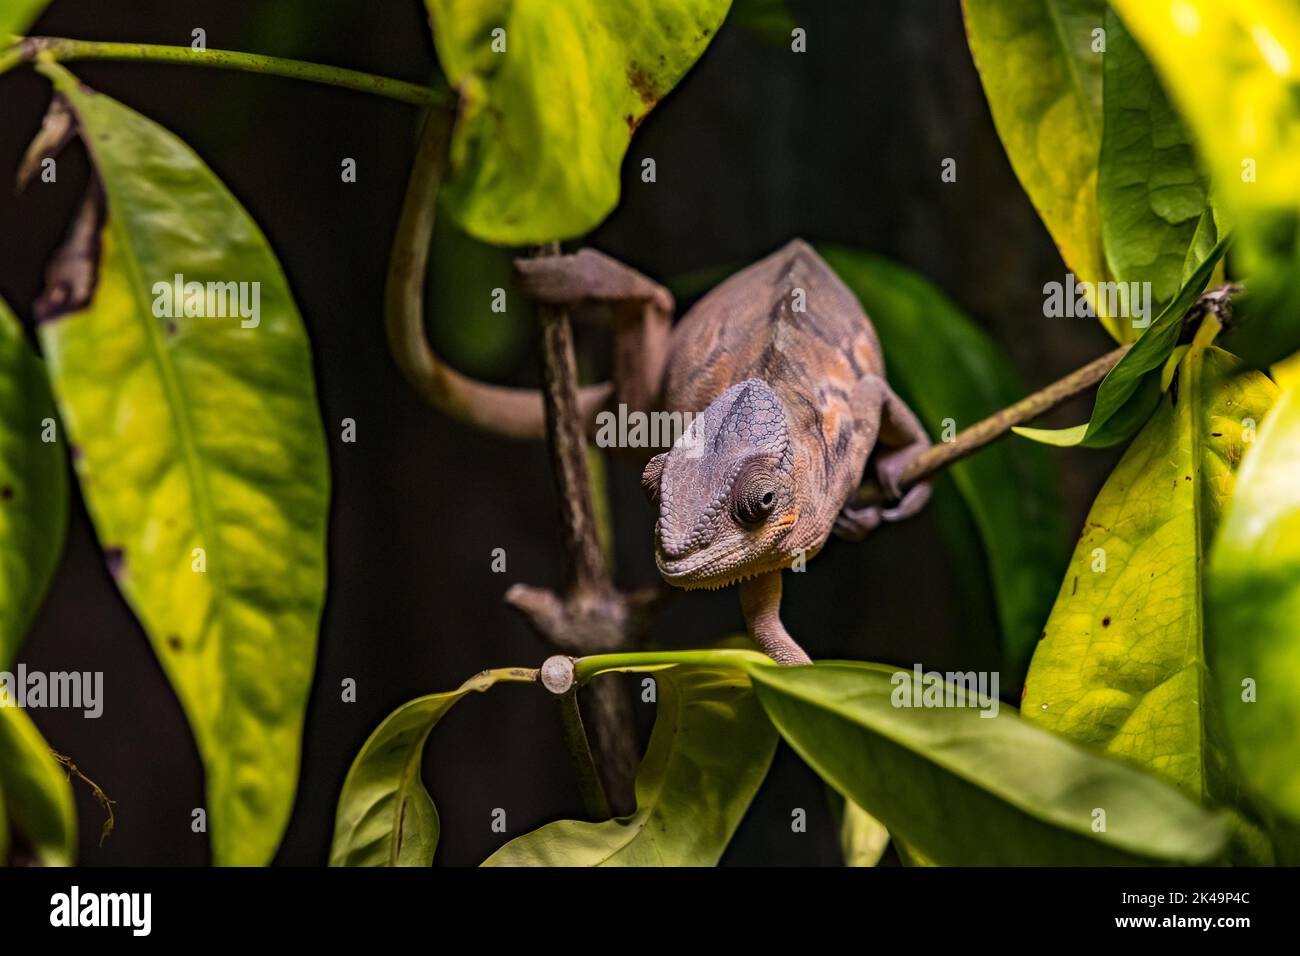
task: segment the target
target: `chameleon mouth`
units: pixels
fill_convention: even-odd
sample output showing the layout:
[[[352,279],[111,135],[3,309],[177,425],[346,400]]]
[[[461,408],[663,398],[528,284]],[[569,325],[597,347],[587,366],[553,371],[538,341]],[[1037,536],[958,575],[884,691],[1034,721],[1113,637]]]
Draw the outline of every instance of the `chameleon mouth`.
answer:
[[[668,584],[688,590],[706,589],[718,590],[764,574],[789,568],[791,560],[775,554],[771,560],[757,565],[748,565],[731,554],[711,555],[706,552],[694,554],[681,559],[666,559],[656,552],[656,564],[661,575]]]

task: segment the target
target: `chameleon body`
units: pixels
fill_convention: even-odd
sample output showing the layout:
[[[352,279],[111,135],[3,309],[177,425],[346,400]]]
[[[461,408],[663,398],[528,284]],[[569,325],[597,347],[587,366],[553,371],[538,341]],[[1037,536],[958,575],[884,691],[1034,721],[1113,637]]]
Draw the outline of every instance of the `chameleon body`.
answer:
[[[647,278],[595,251],[517,262],[523,290],[541,301],[572,305],[596,299],[612,305],[616,331],[615,396],[635,409],[694,413],[691,430],[668,451],[654,456],[644,468],[642,483],[659,510],[655,531],[656,564],[666,582],[684,588],[738,586],[751,638],[780,663],[806,663],[807,656],[779,622],[782,570],[817,553],[832,532],[857,540],[880,524],[913,515],[929,499],[930,487],[923,483],[900,495],[898,478],[908,461],[930,444],[918,419],[887,385],[878,336],[854,295],[808,244],[797,240],[733,276],[707,294],[672,328],[672,296]],[[869,467],[895,502],[892,506],[845,507]]]

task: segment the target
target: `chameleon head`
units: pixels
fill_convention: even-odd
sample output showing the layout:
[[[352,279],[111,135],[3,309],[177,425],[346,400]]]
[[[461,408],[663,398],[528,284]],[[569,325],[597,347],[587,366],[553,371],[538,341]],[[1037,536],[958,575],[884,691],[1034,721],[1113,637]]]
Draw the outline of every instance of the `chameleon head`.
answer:
[[[794,459],[784,407],[779,397],[766,383],[752,378],[731,387],[698,415],[669,451],[653,457],[646,467],[641,482],[660,510],[655,532],[656,564],[665,581],[684,588],[719,588],[756,575],[790,566],[802,548],[795,543],[799,512]]]

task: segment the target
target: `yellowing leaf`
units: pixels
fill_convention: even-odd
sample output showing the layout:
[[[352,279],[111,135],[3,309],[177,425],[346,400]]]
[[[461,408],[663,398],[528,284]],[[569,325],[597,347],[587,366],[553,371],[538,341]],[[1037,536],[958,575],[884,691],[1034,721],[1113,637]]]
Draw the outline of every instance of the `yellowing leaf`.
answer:
[[[1294,84],[1300,81],[1300,6],[1289,0],[1114,0],[1114,6],[1131,32],[1141,42],[1166,81],[1169,92],[1195,130],[1226,198],[1239,208],[1300,206],[1300,100],[1295,99]],[[1255,180],[1243,176],[1248,159],[1254,162]]]
[[[1300,6],[1290,0],[1115,0],[1114,6],[1159,71],[1170,96],[1189,123],[1213,176],[1216,189],[1239,233],[1237,269],[1248,279],[1248,295],[1241,310],[1247,318],[1225,343],[1249,361],[1262,366],[1300,349],[1300,296],[1293,281],[1300,261],[1300,96]]]
[[[253,220],[188,146],[160,127],[49,63],[41,67],[72,108],[103,190],[102,206],[91,197],[51,271],[39,329],[59,406],[76,451],[75,462],[85,500],[119,587],[144,627],[189,719],[206,772],[206,810],[216,864],[261,865],[270,862],[285,829],[297,787],[300,741],[324,596],[328,467],[307,336],[281,268]],[[217,294],[161,298],[177,282],[221,285]],[[249,315],[231,312],[236,294]]]
[[[426,0],[439,60],[461,103],[451,146],[451,170],[442,187],[442,201],[469,234],[492,243],[516,245],[575,237],[591,231],[618,203],[620,165],[634,131],[651,109],[670,91],[704,51],[726,15],[731,0],[618,0]]]
[[[1207,664],[1203,626],[1204,558],[1222,509],[1232,493],[1235,473],[1243,452],[1243,434],[1266,414],[1277,389],[1259,373],[1238,374],[1235,358],[1206,344],[1218,324],[1209,322],[1183,359],[1176,380],[1109,478],[1094,503],[1029,671],[1022,707],[1026,719],[1155,773],[1197,799],[1234,804],[1237,790],[1226,764]]]

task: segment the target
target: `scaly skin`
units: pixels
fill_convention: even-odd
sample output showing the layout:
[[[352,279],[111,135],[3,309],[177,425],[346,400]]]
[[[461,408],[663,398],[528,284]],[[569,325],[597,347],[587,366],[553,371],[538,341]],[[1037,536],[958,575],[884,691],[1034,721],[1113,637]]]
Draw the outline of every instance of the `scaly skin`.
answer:
[[[796,240],[711,290],[667,335],[671,298],[646,278],[598,253],[520,261],[521,283],[536,298],[566,305],[594,299],[619,303],[622,317],[616,329],[620,356],[641,354],[639,380],[616,386],[620,395],[658,394],[657,410],[697,413],[693,428],[674,448],[649,460],[642,481],[660,511],[655,533],[656,563],[665,581],[683,588],[716,588],[740,583],[742,608],[752,638],[781,664],[809,662],[779,620],[782,569],[819,551],[832,531],[858,539],[884,521],[900,520],[918,511],[929,497],[929,484],[916,485],[892,508],[845,509],[870,459],[882,487],[897,494],[902,467],[930,443],[918,420],[887,386],[878,337],[854,295],[807,244]]]

